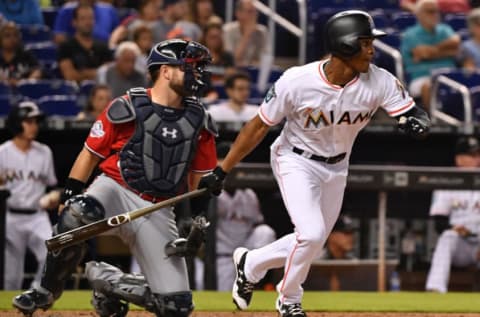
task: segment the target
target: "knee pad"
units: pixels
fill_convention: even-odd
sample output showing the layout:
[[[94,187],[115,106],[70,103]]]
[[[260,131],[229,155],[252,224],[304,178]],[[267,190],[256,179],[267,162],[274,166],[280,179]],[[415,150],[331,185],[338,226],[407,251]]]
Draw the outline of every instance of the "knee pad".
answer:
[[[56,234],[65,232],[102,219],[105,217],[105,210],[101,203],[96,199],[94,197],[85,194],[73,196],[65,202],[65,207],[62,212],[56,226]]]
[[[192,298],[192,294],[189,290],[184,292],[180,292],[165,294],[153,294],[155,299],[156,306],[154,311],[151,311],[158,317],[188,317],[194,308]]]
[[[52,292],[55,298],[59,297],[63,291],[65,282],[76,269],[86,252],[86,244],[83,242],[76,245],[62,249],[56,252],[48,252],[41,283],[41,286]],[[93,197],[86,195],[78,195],[68,199],[57,223],[53,229],[54,235],[68,231],[104,218],[105,214],[103,206]]]
[[[118,268],[105,262],[101,262],[89,261],[85,267],[85,274],[94,291],[105,295],[110,298],[115,298],[124,301],[133,303],[137,305],[148,309],[152,304],[152,297],[144,276],[139,274],[129,274],[125,273]]]

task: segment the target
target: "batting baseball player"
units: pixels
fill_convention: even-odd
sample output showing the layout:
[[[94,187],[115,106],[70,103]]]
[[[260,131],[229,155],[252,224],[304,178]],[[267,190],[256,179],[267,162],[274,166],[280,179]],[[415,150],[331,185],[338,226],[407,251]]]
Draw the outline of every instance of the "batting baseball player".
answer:
[[[39,284],[44,261],[47,251],[44,241],[52,236],[52,227],[48,215],[40,205],[40,199],[45,193],[47,187],[56,185],[57,181],[55,174],[52,152],[48,146],[35,140],[39,130],[39,120],[44,116],[35,103],[31,102],[21,102],[11,110],[7,118],[7,127],[13,135],[13,138],[0,145],[0,178],[4,180],[6,188],[10,191],[11,196],[7,199],[5,263],[4,281],[6,290],[16,290],[21,289],[24,276],[24,260],[27,248],[31,250],[37,260],[38,268],[33,284]]]
[[[278,296],[276,307],[282,317],[306,317],[301,305],[303,293],[302,284],[306,278],[312,262],[319,254],[338,216],[341,207],[352,146],[358,133],[368,122],[377,109],[381,107],[391,116],[397,118],[401,129],[410,135],[421,137],[427,132],[429,125],[428,115],[417,106],[397,79],[386,71],[371,64],[374,54],[373,40],[386,34],[375,28],[372,19],[366,12],[354,10],[337,13],[327,21],[324,36],[326,46],[331,54],[330,58],[287,70],[268,92],[256,116],[244,126],[222,164],[201,180],[200,187],[207,187],[214,195],[219,193],[225,176],[236,164],[255,148],[268,132],[270,126],[276,125],[286,120],[281,133],[271,147],[271,165],[295,231],[264,247],[252,250],[237,248],[232,257],[237,268],[237,277],[232,290],[233,300],[239,309],[246,309],[250,303],[254,286],[266,273],[268,269],[284,267],[284,276],[277,286]]]
[[[432,198],[432,203],[429,214],[434,217],[437,231],[440,235],[437,241],[426,283],[426,290],[443,293],[447,292],[451,265],[463,267],[474,264],[479,263],[480,239],[480,191],[466,190],[434,190]],[[456,166],[462,168],[471,168],[480,166],[480,146],[478,140],[473,137],[461,137],[457,142],[455,160]]]
[[[62,198],[66,203],[55,229],[57,234],[103,218],[148,206],[165,198],[175,196],[190,189],[196,188],[201,176],[216,166],[215,138],[216,132],[215,127],[197,97],[205,83],[205,67],[212,61],[208,49],[198,43],[175,39],[156,44],[152,49],[148,58],[148,69],[153,82],[152,89],[135,88],[128,90],[127,95],[115,99],[93,125],[84,146],[70,172]],[[124,274],[117,268],[106,263],[88,262],[86,268],[86,274],[94,290],[92,303],[100,317],[114,316],[119,317],[126,316],[129,301],[143,307],[160,317],[176,317],[189,316],[193,308],[192,296],[188,282],[185,258],[175,256],[167,257],[163,249],[167,243],[178,238],[172,207],[161,209],[154,213],[113,230],[129,245],[132,253],[137,259],[144,276]],[[37,309],[47,309],[61,295],[64,283],[78,264],[85,249],[85,242],[56,252],[49,252],[40,287],[28,291],[14,298],[13,305],[26,315],[30,315]],[[202,196],[192,202],[192,213],[197,214],[207,208],[209,196]],[[103,174],[96,178],[83,195],[76,195],[83,191],[86,182],[98,163]]]

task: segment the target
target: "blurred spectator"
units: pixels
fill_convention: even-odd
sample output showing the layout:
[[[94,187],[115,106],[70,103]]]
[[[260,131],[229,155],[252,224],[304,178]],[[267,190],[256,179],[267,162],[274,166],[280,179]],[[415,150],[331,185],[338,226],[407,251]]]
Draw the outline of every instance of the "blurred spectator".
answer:
[[[112,94],[110,88],[106,85],[98,84],[93,87],[90,93],[87,104],[84,110],[77,115],[76,120],[83,121],[94,121],[97,117],[108,105],[112,99]]]
[[[439,9],[442,13],[468,13],[470,10],[470,6],[469,1],[465,0],[439,0],[437,1]],[[415,12],[415,8],[417,0],[400,0],[400,7],[405,10],[412,12]]]
[[[136,59],[141,56],[140,48],[133,42],[128,41],[126,42],[122,42],[117,48],[115,52],[115,58],[114,62],[105,65],[100,68],[97,73],[97,82],[100,84],[108,84],[111,89],[113,98],[121,96],[125,94],[128,89],[135,87],[145,87],[147,83],[145,74],[135,69]]]
[[[274,230],[268,225],[264,223],[264,219],[256,193],[250,188],[241,189],[231,188],[225,188],[217,199],[216,247],[217,258],[216,259],[217,283],[217,290],[222,291],[231,290],[235,277],[235,268],[232,258],[233,252],[237,247],[244,246],[248,248],[258,248],[274,241],[276,236]],[[219,160],[224,158],[230,147],[230,143],[224,142],[217,145],[217,155]],[[199,260],[195,264],[200,274],[196,274],[196,283],[197,289],[203,289],[201,280],[202,264]]]
[[[164,0],[164,21],[173,25],[172,29],[168,32],[167,37],[168,39],[177,38],[181,38],[187,40],[199,41],[202,35],[202,31],[198,25],[192,22],[187,20],[189,13],[189,8],[187,0]]]
[[[109,46],[113,48],[123,40],[133,40],[133,34],[138,27],[147,26],[152,32],[154,44],[160,42],[167,38],[167,34],[173,26],[164,22],[161,17],[162,7],[162,0],[141,0],[138,5],[138,14],[126,18],[121,23],[111,34],[109,42]]]
[[[98,2],[94,0],[79,0],[77,1],[70,1],[64,4],[59,11],[56,17],[54,27],[54,38],[56,43],[59,44],[65,41],[69,36],[73,36],[76,31],[74,24],[74,12],[76,7],[80,5],[92,5],[94,14],[93,37],[97,40],[107,43],[113,30],[118,26],[119,22],[117,11],[110,3]]]
[[[98,41],[93,38],[94,15],[93,8],[89,5],[85,4],[76,6],[73,12],[73,24],[76,31],[73,38],[67,40],[59,46],[58,57],[60,70],[64,79],[80,82],[88,79],[92,80],[96,78],[97,68],[112,59],[112,54],[105,43]]]
[[[207,47],[210,51],[213,61],[208,67],[208,69],[211,73],[211,80],[212,84],[223,84],[226,74],[234,72],[234,60],[233,55],[229,52],[225,51],[224,46],[222,35],[222,25],[217,23],[211,23],[206,26],[203,31],[203,37],[201,43]]]
[[[4,278],[6,290],[21,290],[24,274],[24,261],[27,248],[34,254],[38,264],[37,271],[32,285],[39,284],[47,250],[44,241],[52,236],[52,227],[46,210],[55,207],[47,205],[43,206],[39,203],[48,186],[53,186],[57,184],[52,153],[48,146],[39,142],[35,141],[39,130],[39,122],[43,116],[37,105],[29,101],[19,104],[12,108],[7,118],[7,128],[13,134],[13,138],[0,145],[0,174],[5,180],[6,189],[10,191],[10,196],[7,200],[7,212],[5,216],[6,240],[5,249],[0,252],[5,252],[5,265]]]
[[[455,56],[457,56],[460,42],[460,37],[455,33],[451,27],[440,22],[440,15],[437,4],[435,0],[421,0],[416,3],[416,10],[417,24],[407,29],[403,35],[401,45],[401,52],[403,57],[407,75],[410,78],[409,89],[410,94],[415,98],[420,98],[424,107],[428,108],[429,106],[431,85],[430,76],[433,70],[444,67],[455,67]]]
[[[24,50],[19,29],[14,22],[8,22],[0,27],[0,48],[1,52],[0,57],[0,79],[5,82],[13,86],[21,79],[37,79],[41,77],[41,72],[39,64],[37,60],[33,54]]]
[[[465,267],[471,265],[478,265],[480,261],[480,191],[476,190],[434,190],[429,214],[435,219],[435,228],[439,235],[431,263],[426,284],[426,290],[443,293],[447,292],[451,266]],[[480,146],[478,140],[473,137],[461,137],[457,142],[455,152],[455,165],[460,168],[474,168],[480,166]]]
[[[210,24],[214,23],[219,24],[223,24],[222,19],[214,13],[214,8],[212,0],[189,0],[189,21],[190,21],[198,25],[202,30]]]
[[[476,8],[469,13],[467,20],[471,39],[463,42],[461,48],[461,53],[460,55],[462,66],[467,69],[474,70],[477,68],[480,68],[480,8]]]
[[[2,0],[0,3],[0,11],[6,20],[12,21],[18,24],[44,24],[44,20],[39,4],[38,0]]]
[[[258,112],[259,106],[247,104],[248,99],[250,95],[251,81],[249,75],[243,72],[239,72],[228,76],[225,81],[225,87],[228,98],[228,100],[217,105],[213,105],[209,107],[209,112],[214,120],[220,122],[246,122],[253,118]]]
[[[354,232],[357,228],[355,227],[352,219],[347,215],[341,215],[335,224],[327,240],[325,253],[323,257],[329,259],[350,259],[354,258],[352,253],[354,242]]]
[[[142,25],[135,29],[133,36],[133,40],[137,45],[140,49],[141,55],[137,57],[135,68],[139,71],[147,74],[147,61],[151,48],[154,44],[152,31],[148,26]]]
[[[236,2],[235,15],[237,20],[224,25],[223,30],[223,36],[226,50],[232,52],[234,55],[236,66],[240,66],[255,65],[259,64],[262,55],[271,55],[268,37],[268,32],[266,27],[257,23],[258,13],[251,0],[239,0]]]

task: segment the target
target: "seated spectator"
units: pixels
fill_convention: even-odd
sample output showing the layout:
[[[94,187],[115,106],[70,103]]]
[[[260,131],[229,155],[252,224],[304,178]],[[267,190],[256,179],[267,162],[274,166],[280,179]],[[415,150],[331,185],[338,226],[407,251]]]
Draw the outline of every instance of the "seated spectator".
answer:
[[[232,73],[234,70],[234,60],[233,55],[229,52],[225,51],[224,46],[222,35],[222,28],[221,24],[216,23],[212,23],[207,25],[203,31],[203,37],[201,43],[207,47],[210,51],[213,61],[208,67],[208,69],[211,73],[211,80],[212,84],[223,84],[227,73]]]
[[[135,29],[133,36],[133,40],[137,45],[140,49],[141,55],[137,57],[135,68],[139,71],[147,74],[147,61],[151,48],[154,44],[152,31],[148,26],[142,25]]]
[[[439,235],[433,255],[426,283],[426,290],[436,292],[447,293],[451,266],[466,267],[470,265],[478,265],[480,261],[480,190],[434,190],[432,198],[432,202],[429,215],[434,217],[436,230]],[[480,166],[480,146],[478,140],[473,137],[460,137],[457,142],[455,152],[455,165],[460,168],[472,168]]]
[[[119,18],[116,9],[111,4],[103,2],[98,2],[95,0],[79,0],[77,1],[70,1],[64,4],[59,11],[56,17],[54,25],[54,39],[57,44],[59,44],[67,40],[67,38],[73,36],[76,31],[73,24],[75,8],[80,5],[91,5],[93,8],[95,22],[93,26],[93,37],[97,40],[107,43],[112,32],[119,25]]]
[[[188,20],[194,23],[199,26],[203,30],[210,24],[214,23],[222,25],[223,23],[222,19],[214,13],[214,8],[212,0],[189,0],[189,16]]]
[[[109,86],[100,84],[94,86],[90,92],[87,104],[84,110],[77,115],[76,120],[83,121],[94,121],[98,116],[109,104],[112,99],[112,95]]]
[[[468,0],[438,0],[439,10],[443,13],[468,13],[470,10],[470,5]],[[400,0],[400,7],[405,10],[412,12],[415,12],[415,7],[417,0]]]
[[[177,38],[181,38],[187,40],[199,41],[202,35],[202,31],[198,25],[192,22],[187,20],[189,13],[189,9],[188,5],[187,0],[164,0],[164,19],[165,23],[173,25],[172,29],[168,32],[167,37],[168,39]]]
[[[258,106],[247,104],[247,101],[250,95],[251,80],[247,73],[239,72],[227,77],[225,81],[225,87],[228,98],[228,100],[217,105],[213,105],[209,107],[209,112],[214,120],[220,122],[246,122],[253,118],[258,113]]]
[[[480,68],[480,7],[471,11],[467,18],[469,30],[471,37],[470,39],[462,43],[461,48],[461,52],[460,57],[463,68],[473,70]]]
[[[39,5],[38,0],[5,0],[0,2],[0,12],[4,17],[7,20],[15,22],[17,24],[44,24],[43,16]]]
[[[257,23],[258,13],[251,0],[239,0],[236,2],[235,15],[237,20],[224,25],[223,30],[223,36],[226,50],[232,52],[234,55],[236,66],[259,65],[262,55],[271,55],[267,27]]]
[[[145,74],[135,69],[136,59],[141,56],[140,48],[133,42],[126,41],[120,44],[115,52],[115,61],[103,66],[98,70],[97,77],[97,82],[100,84],[108,84],[111,89],[113,98],[114,98],[124,95],[128,89],[135,87],[143,87],[147,86],[147,82]]]
[[[409,87],[409,91],[412,97],[421,99],[423,106],[427,108],[429,107],[431,85],[430,78],[431,72],[436,69],[446,67],[456,67],[455,58],[457,55],[460,42],[460,37],[455,33],[451,27],[440,22],[440,16],[436,0],[420,0],[416,5],[416,9],[415,13],[418,21],[416,25],[409,28],[404,32],[401,43],[401,51],[407,75],[410,80]]]
[[[355,257],[352,254],[353,247],[354,241],[354,236],[353,234],[356,228],[355,227],[352,219],[347,215],[341,215],[335,224],[327,240],[326,247],[326,252],[323,257],[329,259],[351,259]]]
[[[152,32],[154,44],[160,42],[167,38],[167,34],[173,26],[164,22],[161,17],[162,9],[162,4],[161,0],[143,0],[139,2],[137,10],[139,14],[130,16],[123,20],[119,26],[112,32],[109,42],[109,46],[112,48],[116,47],[122,40],[133,40],[133,34],[138,27],[147,26]]]
[[[73,12],[73,24],[76,31],[74,36],[59,46],[58,54],[59,68],[64,79],[80,82],[84,80],[93,80],[96,78],[97,68],[112,59],[112,54],[105,43],[93,39],[94,15],[93,8],[89,5],[85,4],[76,6]]]
[[[0,27],[0,48],[1,52],[0,57],[0,79],[4,82],[9,84],[15,86],[18,80],[25,79],[37,79],[41,77],[41,72],[39,64],[37,60],[33,54],[24,50],[19,29],[14,22],[8,22]]]

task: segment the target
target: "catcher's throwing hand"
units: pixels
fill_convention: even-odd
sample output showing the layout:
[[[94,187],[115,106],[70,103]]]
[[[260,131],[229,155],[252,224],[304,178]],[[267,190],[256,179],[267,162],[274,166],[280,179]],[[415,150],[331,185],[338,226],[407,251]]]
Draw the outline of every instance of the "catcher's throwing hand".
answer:
[[[223,171],[221,167],[216,167],[213,171],[204,175],[200,180],[198,187],[199,189],[204,188],[206,188],[210,194],[212,194],[216,196],[220,195],[221,191],[223,187],[223,182],[227,174],[225,171]]]
[[[416,117],[411,116],[407,117],[405,116],[401,116],[398,122],[398,126],[400,130],[413,137],[418,138],[422,138],[426,136],[428,132],[429,128],[429,124],[426,121]]]

